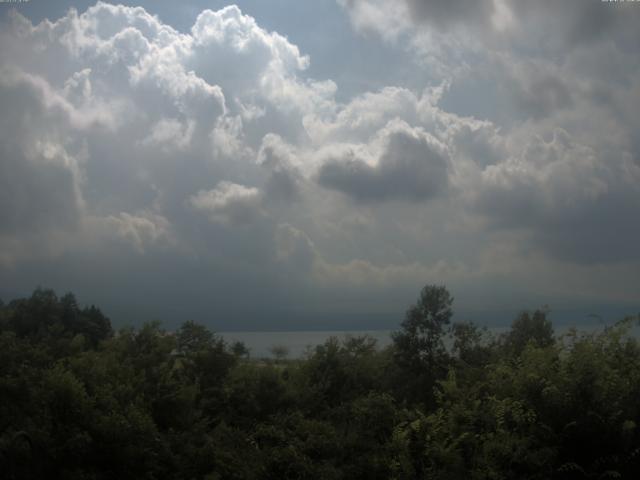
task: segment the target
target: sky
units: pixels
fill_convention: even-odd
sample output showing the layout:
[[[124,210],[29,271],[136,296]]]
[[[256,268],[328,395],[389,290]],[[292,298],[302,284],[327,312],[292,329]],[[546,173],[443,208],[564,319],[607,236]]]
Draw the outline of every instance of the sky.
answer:
[[[82,304],[97,303],[116,325],[159,319],[170,327],[191,319],[221,331],[395,328],[424,284],[443,284],[454,294],[456,318],[491,325],[507,324],[518,311],[548,305],[556,322],[586,323],[591,318],[614,319],[640,310],[640,2],[476,0],[319,0],[139,2],[112,3],[34,0],[0,5],[0,299],[28,294],[38,286],[74,292]]]

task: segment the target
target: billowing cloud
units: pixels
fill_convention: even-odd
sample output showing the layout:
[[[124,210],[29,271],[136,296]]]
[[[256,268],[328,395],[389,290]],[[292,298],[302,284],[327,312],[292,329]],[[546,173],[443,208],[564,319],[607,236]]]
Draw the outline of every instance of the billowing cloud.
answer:
[[[632,220],[640,198],[640,167],[628,153],[606,158],[606,153],[575,143],[565,131],[557,129],[549,143],[538,137],[531,140],[518,156],[484,169],[478,196],[473,199],[474,205],[502,228],[528,228],[533,232],[534,244],[548,249],[556,256],[586,262],[638,260],[638,251],[627,239],[636,237],[640,232],[638,224]]]
[[[496,7],[494,0],[454,0],[450,1],[436,0],[407,0],[406,3],[409,13],[414,20],[420,22],[428,22],[438,28],[446,28],[453,24],[460,22],[468,24],[473,22],[477,24],[481,24],[489,22],[495,13]]]
[[[414,27],[426,27],[447,33],[451,28],[460,27],[456,33],[470,29],[484,40],[498,38],[512,42],[519,47],[524,45],[523,40],[537,40],[533,48],[546,47],[558,48],[560,44],[570,47],[582,43],[600,39],[606,34],[613,34],[616,39],[637,35],[632,26],[639,16],[633,5],[602,6],[600,0],[569,0],[561,2],[546,0],[535,2],[520,2],[516,0],[402,0],[398,3],[387,0],[337,0],[348,12],[352,21],[357,28],[367,31],[375,31],[391,38]]]
[[[229,182],[223,181],[218,184],[215,189],[207,191],[200,191],[189,199],[193,207],[209,215],[212,220],[218,220],[233,223],[246,223],[251,221],[260,213],[260,192],[255,188],[251,188]]]
[[[294,148],[284,142],[281,137],[271,134],[267,134],[263,139],[261,147],[258,153],[258,164],[269,172],[264,188],[266,202],[273,201],[283,203],[289,203],[294,202],[299,199],[300,193],[300,184],[303,180],[299,168],[299,162]]]
[[[347,41],[385,45],[371,70],[359,64],[324,78],[313,78],[313,60],[303,47],[318,41],[293,28],[299,37],[288,36],[286,14],[276,33],[235,5],[194,13],[191,25],[176,28],[143,8],[99,2],[81,13],[71,8],[65,15],[35,23],[14,10],[0,25],[0,107],[4,113],[0,133],[0,290],[28,290],[38,283],[71,290],[122,312],[137,305],[136,291],[160,302],[140,315],[200,318],[212,316],[260,329],[259,321],[291,325],[324,315],[401,312],[423,282],[448,283],[469,310],[496,294],[507,303],[519,298],[637,302],[637,293],[630,287],[639,277],[637,210],[640,203],[640,70],[637,22],[640,8],[590,1],[545,2],[487,1],[340,0],[333,8],[335,34]],[[401,52],[413,59],[402,72],[389,72],[390,85],[346,93],[333,78],[353,78],[352,85],[381,84],[365,77],[382,65],[397,65],[385,54]],[[89,269],[100,272],[100,281],[83,277]]]
[[[318,182],[325,187],[341,191],[360,201],[382,201],[390,199],[402,199],[412,201],[426,200],[447,190],[448,184],[448,153],[445,147],[432,136],[423,131],[412,129],[407,124],[393,123],[384,129],[381,152],[373,165],[357,157],[350,151],[343,152],[344,158],[330,159],[322,165],[318,173]]]
[[[22,258],[25,242],[43,252],[51,247],[45,237],[48,232],[72,231],[78,228],[84,208],[81,190],[83,181],[82,164],[87,154],[81,143],[69,142],[65,135],[68,128],[85,128],[87,124],[100,118],[89,112],[79,112],[60,95],[50,89],[46,83],[35,77],[12,69],[3,69],[0,74],[0,103],[7,115],[3,115],[0,124],[0,248],[3,252],[0,261],[12,262],[14,254]]]
[[[109,215],[106,219],[104,226],[111,232],[125,241],[133,245],[138,252],[144,253],[145,249],[153,246],[162,241],[167,242],[171,241],[170,226],[166,218],[156,214],[144,212],[134,215],[122,212],[118,215]]]

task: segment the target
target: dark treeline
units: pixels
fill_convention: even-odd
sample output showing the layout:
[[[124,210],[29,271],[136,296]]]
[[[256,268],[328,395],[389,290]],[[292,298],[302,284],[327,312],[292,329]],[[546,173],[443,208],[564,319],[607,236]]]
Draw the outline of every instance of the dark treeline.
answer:
[[[31,297],[0,305],[0,474],[1,478],[100,479],[525,479],[640,478],[640,344],[630,331],[638,319],[629,318],[594,334],[573,332],[556,339],[546,311],[522,312],[504,335],[493,336],[471,323],[451,323],[453,301],[445,287],[426,286],[408,311],[390,347],[379,351],[371,337],[330,339],[299,360],[252,360],[242,344],[229,345],[202,325],[190,321],[174,332],[165,332],[157,322],[113,332],[109,320],[95,307],[81,308],[71,293],[59,298],[51,291],[38,289]]]

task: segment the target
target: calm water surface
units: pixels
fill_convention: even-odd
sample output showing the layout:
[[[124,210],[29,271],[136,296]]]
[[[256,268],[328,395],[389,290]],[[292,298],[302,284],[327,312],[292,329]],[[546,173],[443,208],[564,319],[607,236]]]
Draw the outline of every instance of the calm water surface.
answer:
[[[316,346],[322,344],[332,336],[342,339],[349,335],[358,336],[368,335],[376,339],[378,348],[384,348],[391,343],[391,333],[395,330],[361,330],[357,331],[293,331],[271,332],[219,332],[227,342],[242,341],[249,349],[252,358],[261,358],[274,357],[270,349],[275,346],[282,346],[288,348],[288,358],[301,358],[307,350],[312,349]],[[576,327],[579,331],[590,332],[603,329],[604,325],[581,325]],[[569,330],[570,326],[555,326],[555,332],[556,336],[564,334]],[[493,327],[488,329],[492,334],[499,334],[507,331],[510,327]],[[633,329],[634,335],[639,335],[639,330],[637,326]]]

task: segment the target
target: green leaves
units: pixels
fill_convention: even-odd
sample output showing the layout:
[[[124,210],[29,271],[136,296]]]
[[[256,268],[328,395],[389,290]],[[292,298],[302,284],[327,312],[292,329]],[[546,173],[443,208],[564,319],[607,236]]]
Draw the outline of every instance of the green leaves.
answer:
[[[421,291],[418,302],[407,311],[405,320],[401,323],[402,331],[392,333],[394,345],[394,358],[401,371],[403,396],[411,403],[423,403],[433,407],[433,391],[437,381],[443,378],[448,369],[449,357],[444,344],[445,327],[449,324],[453,313],[451,308],[453,300],[445,286],[426,285]]]
[[[83,323],[90,315],[69,295],[58,299],[53,292],[37,291],[33,297],[0,306],[0,464],[5,478],[152,479],[453,479],[636,478],[640,463],[640,344],[633,331],[634,317],[594,334],[572,333],[556,341],[545,312],[519,315],[508,333],[496,340],[470,322],[451,326],[452,342],[445,345],[451,313],[451,298],[443,287],[424,288],[417,304],[410,308],[392,347],[379,351],[372,337],[331,338],[311,351],[305,359],[257,360],[246,358],[246,349],[228,345],[204,326],[188,321],[176,333],[166,331],[156,322],[137,328],[125,328],[94,343]],[[13,322],[27,318],[26,327],[14,331]]]

